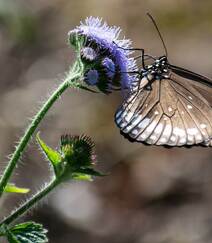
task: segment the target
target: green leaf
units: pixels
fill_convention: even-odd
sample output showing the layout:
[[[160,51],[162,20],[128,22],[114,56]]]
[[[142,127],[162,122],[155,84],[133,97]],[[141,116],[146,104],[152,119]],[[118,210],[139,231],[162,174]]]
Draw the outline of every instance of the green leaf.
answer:
[[[4,192],[15,193],[19,193],[24,194],[29,192],[30,190],[27,188],[21,188],[14,185],[16,184],[8,183],[5,188],[4,191]]]
[[[77,172],[92,176],[105,176],[107,175],[100,172],[93,170],[95,169],[89,168],[81,168],[77,170]]]
[[[5,236],[6,232],[5,234],[6,230],[6,226],[4,224],[0,226],[0,237],[3,236]]]
[[[39,133],[37,133],[36,138],[37,141],[43,151],[54,167],[61,162],[61,155],[56,151],[52,149],[48,146],[46,145],[44,141],[43,142],[39,136]]]
[[[97,171],[96,171],[91,168],[79,168],[78,170],[73,173],[72,174],[72,179],[79,180],[92,181],[92,177],[97,176],[104,176],[106,175],[101,173]]]
[[[26,222],[24,223],[18,224],[12,227],[7,229],[7,235],[6,235],[9,242],[10,243],[44,243],[48,242],[48,239],[46,235],[47,231],[48,230],[44,229],[42,225],[34,222]]]
[[[93,176],[82,173],[73,173],[72,175],[72,179],[77,180],[88,181],[92,181],[92,177]]]
[[[20,241],[18,241],[18,240],[14,234],[12,232],[8,231],[7,232],[7,238],[9,243],[20,243]]]

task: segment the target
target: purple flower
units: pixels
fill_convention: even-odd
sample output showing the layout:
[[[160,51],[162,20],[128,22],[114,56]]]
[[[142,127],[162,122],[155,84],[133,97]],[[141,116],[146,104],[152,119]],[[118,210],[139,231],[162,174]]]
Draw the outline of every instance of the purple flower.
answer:
[[[91,70],[89,70],[85,73],[85,77],[84,78],[85,82],[89,85],[96,85],[98,83],[99,79],[99,75],[97,70],[89,69]]]
[[[99,74],[99,79],[97,83],[88,82],[92,85],[96,85],[102,92],[106,93],[110,92],[116,88],[129,89],[136,76],[129,73],[137,70],[134,58],[131,57],[132,51],[127,49],[131,48],[131,41],[126,39],[119,39],[119,37],[121,30],[119,27],[114,26],[110,27],[106,22],[104,22],[99,18],[90,17],[85,19],[85,23],[81,22],[80,26],[69,32],[69,38],[70,42],[73,46],[77,47],[77,41],[83,43],[81,50],[81,58],[86,70],[86,76],[85,80],[88,80],[87,74],[89,69],[95,69]]]
[[[81,56],[82,60],[86,61],[91,62],[95,60],[97,56],[97,54],[93,48],[89,47],[85,47],[81,49]]]
[[[102,66],[104,67],[104,71],[105,71],[107,76],[112,79],[113,79],[114,75],[115,77],[116,66],[115,68],[115,63],[109,58],[107,57],[103,59],[102,62]]]

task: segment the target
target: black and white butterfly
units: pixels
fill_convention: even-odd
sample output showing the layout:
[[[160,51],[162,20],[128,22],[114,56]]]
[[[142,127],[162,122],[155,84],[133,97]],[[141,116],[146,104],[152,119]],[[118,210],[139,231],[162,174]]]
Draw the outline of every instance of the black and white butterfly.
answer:
[[[144,65],[145,56],[151,57],[143,54],[142,57],[143,67],[138,73],[139,79],[133,82],[129,94],[115,115],[115,122],[120,129],[122,134],[131,141],[143,142],[148,144],[159,145],[177,146],[194,145],[203,144],[201,145],[212,146],[212,80],[203,76],[180,67],[174,66],[168,62],[167,56],[162,56],[153,60],[152,65]]]

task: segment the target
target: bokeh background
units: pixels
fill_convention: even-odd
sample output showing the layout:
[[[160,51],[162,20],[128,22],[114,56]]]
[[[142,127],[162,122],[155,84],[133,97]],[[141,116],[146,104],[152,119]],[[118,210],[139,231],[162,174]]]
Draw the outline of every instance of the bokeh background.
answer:
[[[92,137],[96,144],[96,150],[98,157],[98,169],[110,174],[91,183],[77,182],[69,183],[59,188],[24,218],[43,223],[49,231],[50,243],[89,243],[212,243],[212,150],[208,148],[196,147],[188,149],[182,148],[167,149],[162,147],[153,147],[129,142],[122,137],[113,121],[113,116],[122,99],[120,92],[108,96],[101,94],[92,94],[85,91],[68,90],[54,106],[39,128],[42,137],[50,146],[57,147],[61,134],[67,133],[76,134],[86,133]],[[182,0],[76,0],[0,0],[0,143],[0,168],[2,172],[7,161],[7,157],[14,149],[15,143],[44,99],[58,84],[75,57],[74,50],[67,45],[67,32],[87,16],[100,16],[111,25],[121,26],[124,35],[133,40],[134,46],[144,48],[153,55],[163,55],[164,49],[152,24],[146,16],[147,10],[155,17],[162,33],[168,49],[170,62],[212,77],[212,0]],[[19,164],[12,180],[20,186],[30,187],[32,193],[38,190],[51,176],[47,163],[39,152],[33,139]],[[5,195],[0,203],[0,218],[4,216],[15,206],[25,200],[26,196],[14,195]]]

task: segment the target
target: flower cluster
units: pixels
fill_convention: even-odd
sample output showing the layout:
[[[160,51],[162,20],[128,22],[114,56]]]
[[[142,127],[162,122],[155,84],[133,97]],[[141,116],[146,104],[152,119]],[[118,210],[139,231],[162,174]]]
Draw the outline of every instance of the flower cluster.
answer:
[[[92,17],[90,17],[85,20],[85,23],[81,22],[80,26],[69,32],[69,40],[72,45],[76,48],[79,42],[83,43],[80,49],[80,53],[81,59],[85,67],[85,71],[84,80],[88,85],[93,85],[97,86],[99,90],[105,93],[109,93],[115,89],[126,89],[130,88],[131,82],[135,79],[135,75],[130,73],[136,71],[136,67],[135,60],[131,57],[132,51],[130,50],[131,46],[131,41],[127,39],[119,39],[119,37],[121,30],[120,28],[115,26],[109,27],[105,22],[103,23],[101,19]]]

